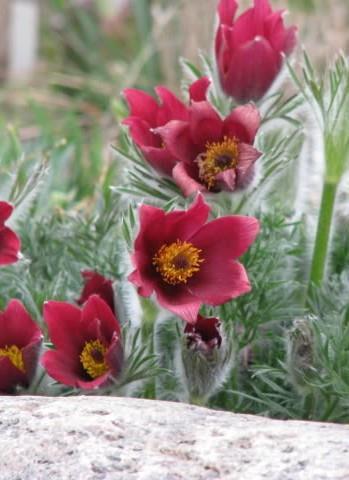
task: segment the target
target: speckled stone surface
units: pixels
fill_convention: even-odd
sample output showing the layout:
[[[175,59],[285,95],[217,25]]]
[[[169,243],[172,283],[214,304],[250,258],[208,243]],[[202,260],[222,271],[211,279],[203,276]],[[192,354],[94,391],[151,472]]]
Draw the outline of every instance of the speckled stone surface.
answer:
[[[349,426],[291,421],[278,421],[257,417],[210,410],[187,405],[138,399],[81,396],[66,398],[20,397],[0,397],[0,480],[136,480],[209,480],[213,479],[242,480],[349,480]]]

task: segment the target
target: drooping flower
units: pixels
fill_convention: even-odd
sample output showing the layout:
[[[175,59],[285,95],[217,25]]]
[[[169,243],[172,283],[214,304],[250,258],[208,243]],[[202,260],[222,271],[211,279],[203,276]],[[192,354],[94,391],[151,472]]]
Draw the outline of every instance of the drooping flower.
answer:
[[[261,154],[253,145],[256,134],[260,124],[260,116],[256,107],[251,104],[238,107],[231,112],[226,118],[222,119],[209,102],[194,102],[189,109],[189,121],[172,121],[156,130],[162,138],[167,148],[178,161],[172,172],[173,178],[185,196],[201,191],[218,192],[222,190],[233,191],[237,188],[243,188],[252,180],[254,172],[254,164]]]
[[[95,271],[90,271],[86,270],[81,272],[83,278],[85,283],[80,297],[77,301],[78,305],[83,305],[88,299],[91,295],[96,294],[100,296],[108,305],[115,314],[114,293],[112,285],[112,280],[106,278],[102,275]]]
[[[290,55],[296,44],[296,27],[285,28],[283,21],[283,11],[273,11],[268,0],[254,0],[254,6],[235,19],[238,4],[236,0],[220,0],[218,7],[219,23],[215,40],[215,46],[216,60],[221,84],[223,91],[241,104],[253,100],[259,100],[268,90],[279,73],[283,62],[283,55]]]
[[[29,386],[34,376],[36,371],[42,338],[41,330],[32,319],[20,301],[16,300],[11,300],[5,310],[0,313],[0,393],[13,393],[18,386],[25,387]]]
[[[18,260],[19,256],[20,246],[20,240],[16,234],[9,228],[5,226],[5,222],[10,216],[13,210],[13,206],[4,201],[0,201],[0,265],[6,265],[14,263]]]
[[[137,286],[139,295],[147,297],[155,292],[159,304],[190,323],[195,323],[201,304],[219,305],[250,291],[251,287],[244,267],[236,259],[244,253],[255,239],[259,229],[259,223],[255,218],[243,216],[227,216],[208,222],[209,207],[200,195],[187,211],[176,210],[166,214],[162,209],[146,205],[140,207],[140,231],[135,241],[133,259],[135,270],[129,275],[129,280]]]
[[[107,385],[111,380],[119,375],[122,367],[123,359],[123,349],[121,339],[121,329],[117,319],[107,304],[97,295],[91,295],[82,308],[63,302],[49,301],[44,304],[44,317],[47,324],[50,338],[56,349],[45,352],[42,358],[42,364],[50,376],[62,384],[83,389],[93,389]]]
[[[123,93],[130,109],[130,114],[122,123],[128,125],[131,137],[143,154],[145,158],[153,168],[163,174],[170,175],[175,164],[176,160],[163,143],[161,137],[152,130],[163,125],[172,120],[186,120],[188,116],[187,106],[182,102],[169,90],[162,86],[157,86],[155,90],[160,100],[160,104],[150,95],[140,90],[134,89],[125,89]],[[199,101],[204,100],[210,83],[207,77],[202,77],[189,87],[190,101]]]
[[[204,353],[209,353],[216,348],[220,348],[222,341],[220,330],[220,322],[218,318],[212,317],[204,317],[199,314],[194,324],[187,323],[184,332],[186,338],[187,346],[190,349]]]

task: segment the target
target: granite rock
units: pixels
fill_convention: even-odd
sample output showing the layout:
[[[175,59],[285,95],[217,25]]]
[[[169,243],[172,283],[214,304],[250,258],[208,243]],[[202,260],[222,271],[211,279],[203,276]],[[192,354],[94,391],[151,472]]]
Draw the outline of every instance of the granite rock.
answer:
[[[234,480],[349,480],[349,426],[295,421],[270,420],[266,418],[211,410],[188,405],[139,399],[90,396],[81,396],[61,398],[0,396],[0,480],[215,480],[219,479]]]

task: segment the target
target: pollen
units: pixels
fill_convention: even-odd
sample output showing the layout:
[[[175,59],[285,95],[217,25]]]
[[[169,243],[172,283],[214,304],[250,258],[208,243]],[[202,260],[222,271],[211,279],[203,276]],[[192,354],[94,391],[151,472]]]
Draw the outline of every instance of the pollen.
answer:
[[[199,177],[206,185],[209,190],[215,187],[216,183],[216,176],[220,173],[236,167],[238,160],[239,150],[238,141],[235,137],[231,138],[225,136],[223,142],[208,142],[206,145],[206,152],[200,155],[197,159],[199,170]]]
[[[94,379],[101,376],[109,370],[108,366],[105,359],[105,356],[107,349],[100,340],[87,341],[80,355],[80,360],[82,365],[84,369],[91,378]]]
[[[165,282],[172,285],[176,285],[182,283],[186,283],[194,274],[200,270],[200,265],[205,260],[200,257],[202,251],[190,243],[188,242],[177,240],[177,241],[168,245],[166,244],[162,245],[161,247],[153,258],[153,264],[162,277]]]
[[[22,352],[20,348],[15,345],[11,345],[13,346],[5,346],[4,348],[0,348],[0,358],[5,357],[9,358],[9,359],[13,365],[23,373],[25,373],[25,369],[24,364]]]

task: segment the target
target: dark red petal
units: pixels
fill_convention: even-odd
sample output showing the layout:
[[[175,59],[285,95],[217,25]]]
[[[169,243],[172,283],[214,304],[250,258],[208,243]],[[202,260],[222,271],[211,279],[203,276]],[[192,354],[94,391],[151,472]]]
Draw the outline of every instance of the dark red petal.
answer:
[[[259,223],[257,219],[253,217],[235,215],[222,217],[212,221],[203,226],[195,235],[190,238],[190,242],[202,250],[205,260],[202,264],[200,271],[206,266],[213,264],[215,262],[227,262],[232,259],[236,259],[246,252],[255,239],[259,231]]]
[[[270,45],[268,41],[261,37],[256,37],[251,41],[243,45],[235,51],[230,60],[230,68],[226,75],[222,80],[224,90],[242,104],[251,100],[259,100],[267,92],[280,70],[282,60],[281,55],[275,52]]]
[[[261,118],[258,109],[252,104],[247,104],[234,109],[228,117],[224,120],[223,135],[231,138],[235,137],[242,142],[253,144],[257,132],[260,126]]]
[[[154,132],[160,135],[171,154],[180,161],[184,161],[189,162],[195,159],[200,152],[193,142],[190,136],[190,128],[188,122],[173,120],[165,125],[154,130]]]
[[[80,297],[77,301],[77,305],[81,305],[86,302],[91,295],[96,294],[100,296],[109,306],[113,312],[115,311],[114,298],[114,293],[111,280],[106,278],[102,275],[97,272],[93,271],[88,271],[86,270],[80,273],[84,279],[85,284]]]
[[[231,25],[233,21],[234,17],[238,7],[236,0],[220,0],[220,1],[217,8],[219,16],[219,19],[220,23]]]
[[[45,352],[41,358],[41,363],[49,375],[54,379],[62,384],[74,387],[78,387],[79,380],[83,380],[87,378],[87,374],[85,374],[79,358],[80,353],[73,355],[68,352],[61,350],[51,350],[46,352]]]
[[[13,231],[6,227],[2,227],[0,230],[0,265],[5,265],[13,263],[18,261],[19,256],[19,252],[21,244],[20,240],[16,234]]]
[[[190,135],[194,143],[200,147],[200,153],[206,151],[206,143],[219,141],[222,135],[222,131],[223,123],[219,115],[208,101],[201,102],[193,102],[189,110],[190,118]]]
[[[185,197],[190,196],[198,192],[203,192],[207,191],[204,185],[198,182],[195,178],[197,178],[197,165],[185,163],[180,161],[174,168],[172,172],[173,179],[180,189]]]
[[[176,164],[177,160],[170,152],[166,147],[156,148],[155,147],[143,146],[141,150],[144,156],[150,165],[157,171],[161,173],[166,175],[171,176],[172,170]]]
[[[68,303],[53,301],[45,302],[43,310],[44,314],[44,318],[48,326],[49,337],[56,348],[60,349],[65,352],[67,352],[67,356],[79,355],[86,341],[85,336],[86,332],[83,331],[81,327],[81,310],[77,307]]]
[[[167,243],[173,242],[177,240],[186,240],[197,232],[206,223],[211,208],[206,204],[202,195],[198,194],[196,198],[188,209],[185,211],[176,210],[167,214],[166,215],[166,223],[164,226],[164,237]]]
[[[110,373],[109,371],[99,377],[98,377],[93,380],[88,381],[80,380],[77,381],[77,387],[84,390],[93,390],[104,387],[110,382],[111,371]]]
[[[6,202],[2,201],[0,201],[0,227],[4,224],[7,219],[11,216],[13,210],[13,206]]]
[[[296,44],[297,40],[297,28],[294,26],[286,29],[284,25],[283,18],[283,11],[278,11],[270,15],[265,22],[265,35],[276,52],[283,52],[287,55],[291,53]]]
[[[106,302],[102,298],[97,295],[91,295],[83,307],[82,310],[81,329],[87,332],[90,340],[99,339],[110,344],[115,333],[120,337],[120,325],[112,311]]]
[[[189,90],[189,94],[191,102],[192,101],[198,102],[205,101],[207,96],[207,92],[211,83],[209,78],[207,77],[202,77],[190,85]]]
[[[159,126],[163,125],[167,123],[171,120],[181,120],[185,121],[188,117],[188,111],[186,106],[169,90],[165,87],[161,86],[157,86],[155,90],[162,102],[159,108],[157,117],[157,121],[156,125]]]
[[[125,125],[129,126],[129,132],[132,139],[139,147],[145,146],[149,146],[159,148],[161,147],[161,138],[150,131],[151,127],[147,122],[137,117],[127,117],[122,123]]]
[[[23,348],[31,342],[40,339],[42,334],[39,328],[30,316],[20,301],[15,299],[10,301],[5,311],[0,314],[0,349],[6,346],[15,345],[20,348]]]
[[[146,122],[152,127],[157,126],[156,121],[159,107],[157,103],[153,97],[146,93],[140,90],[128,88],[123,90],[123,94],[128,104],[130,111],[130,116],[142,118]]]
[[[138,294],[144,297],[149,297],[153,293],[155,282],[153,278],[153,273],[152,271],[148,273],[148,271],[152,270],[151,258],[147,257],[148,262],[146,264],[142,264],[136,260],[134,263],[138,270],[135,270],[127,277],[130,282],[134,284],[137,288]],[[133,258],[137,258],[137,254],[135,254]]]
[[[189,292],[187,288],[180,285],[171,286],[162,282],[162,285],[156,287],[156,295],[158,303],[163,307],[188,322],[191,323],[195,322],[197,316],[202,303],[201,300],[191,293]]]
[[[212,305],[220,305],[236,297],[244,294],[250,291],[251,287],[244,267],[238,261],[230,261],[226,258],[219,257],[217,262],[214,258],[207,258],[203,264],[200,270],[188,283],[188,288],[192,294],[198,297],[204,303]]]
[[[253,168],[254,164],[258,158],[263,154],[250,145],[242,143],[239,147],[239,156],[238,163],[236,169],[238,180],[238,185],[241,186],[246,187],[250,180],[252,180],[251,171]]]
[[[27,376],[20,370],[14,366],[8,357],[0,357],[0,393],[13,393],[17,385],[24,386],[28,386]]]

